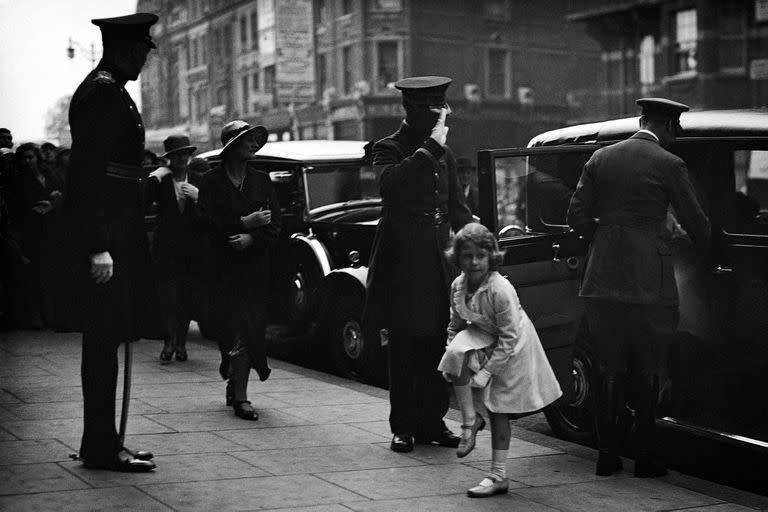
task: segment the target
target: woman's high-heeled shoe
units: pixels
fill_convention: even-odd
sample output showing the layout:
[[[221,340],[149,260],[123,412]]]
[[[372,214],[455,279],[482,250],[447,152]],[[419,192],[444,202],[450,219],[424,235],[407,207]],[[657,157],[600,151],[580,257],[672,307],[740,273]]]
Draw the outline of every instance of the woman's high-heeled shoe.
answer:
[[[164,346],[160,354],[160,361],[164,363],[170,362],[172,358],[174,353],[174,349],[172,347]]]
[[[251,405],[250,401],[240,401],[233,404],[233,407],[235,415],[240,418],[253,421],[258,420],[258,415],[255,410]]]
[[[175,357],[176,361],[182,362],[187,361],[188,357],[187,353],[186,348],[182,347],[178,347],[176,351]]]
[[[476,436],[479,431],[484,429],[485,425],[485,420],[480,414],[476,414],[474,424],[470,425],[461,424],[463,430],[470,429],[470,436],[465,438],[462,431],[462,436],[457,449],[457,457],[462,458],[469,454],[475,447],[476,441]]]

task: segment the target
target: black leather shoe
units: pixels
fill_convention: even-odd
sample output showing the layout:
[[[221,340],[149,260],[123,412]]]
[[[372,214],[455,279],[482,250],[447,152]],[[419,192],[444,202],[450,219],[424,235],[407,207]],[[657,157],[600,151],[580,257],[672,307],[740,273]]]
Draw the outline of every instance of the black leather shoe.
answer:
[[[623,468],[623,465],[620,457],[612,453],[600,451],[596,467],[596,475],[601,476],[609,476]]]
[[[173,348],[168,348],[164,347],[161,352],[159,357],[162,363],[166,363],[170,362],[173,356],[174,352]]]
[[[185,348],[177,348],[175,356],[176,361],[182,362],[187,361],[188,357],[188,356],[187,352]]]
[[[457,448],[461,440],[461,437],[456,435],[448,429],[446,429],[435,435],[417,435],[415,439],[416,443],[423,444],[431,444],[435,443],[441,446],[446,447]]]
[[[258,415],[255,410],[251,405],[250,401],[242,401],[233,403],[233,407],[235,415],[240,418],[253,421],[258,420]]]
[[[267,380],[271,374],[271,369],[267,367],[268,368],[266,368],[262,370],[257,370],[257,373],[259,377],[259,380],[263,382]]]
[[[395,434],[392,439],[390,448],[393,451],[401,453],[411,452],[414,448],[414,439],[412,435],[406,434]]]
[[[135,459],[143,460],[147,461],[153,459],[153,453],[148,451],[139,450],[135,450],[125,447],[121,448]]]
[[[123,450],[112,458],[105,460],[92,461],[84,460],[82,465],[89,469],[97,469],[121,472],[150,472],[156,468],[156,464],[153,461],[136,459],[130,455],[127,451]]]

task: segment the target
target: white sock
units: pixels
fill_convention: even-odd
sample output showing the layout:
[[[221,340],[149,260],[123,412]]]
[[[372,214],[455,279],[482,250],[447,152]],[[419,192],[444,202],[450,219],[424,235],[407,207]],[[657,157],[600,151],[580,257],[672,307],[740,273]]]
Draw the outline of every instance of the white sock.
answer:
[[[506,461],[508,453],[508,449],[501,450],[493,449],[492,452],[492,458],[490,474],[489,476],[498,481],[506,479]]]

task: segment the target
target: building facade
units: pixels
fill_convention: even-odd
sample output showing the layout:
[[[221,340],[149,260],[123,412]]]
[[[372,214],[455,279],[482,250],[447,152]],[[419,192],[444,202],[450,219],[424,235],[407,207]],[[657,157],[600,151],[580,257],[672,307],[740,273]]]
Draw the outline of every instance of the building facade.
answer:
[[[603,118],[634,114],[638,111],[633,101],[639,96],[663,96],[689,104],[695,109],[728,108],[768,105],[768,0],[638,0],[626,2],[616,2],[609,0],[572,0],[568,15],[569,21],[581,24],[600,46],[602,67],[600,85],[594,94],[587,94],[581,100],[598,106]]]
[[[152,30],[158,45],[142,75],[142,108],[147,128],[147,146],[157,150],[169,133],[187,133],[201,149],[215,148],[222,123],[237,118],[266,126],[274,139],[378,139],[396,130],[403,117],[400,95],[393,85],[400,78],[417,75],[445,75],[454,78],[447,97],[453,112],[449,119],[451,144],[458,154],[473,156],[479,148],[524,145],[535,133],[564,124],[594,119],[593,107],[579,100],[596,87],[600,71],[599,46],[587,35],[583,24],[565,22],[569,0],[480,0],[471,2],[447,0],[140,0],[138,6],[159,14],[161,20]]]
[[[238,119],[272,125],[275,137],[290,137],[290,118],[287,113],[298,105],[315,101],[313,44],[312,39],[312,0],[156,0],[139,2],[138,8],[157,13],[161,19],[153,28],[153,37],[159,49],[151,53],[141,79],[142,112],[147,128],[146,143],[148,148],[160,151],[164,138],[173,133],[186,133],[200,149],[211,149],[218,146],[221,127],[228,121]]]

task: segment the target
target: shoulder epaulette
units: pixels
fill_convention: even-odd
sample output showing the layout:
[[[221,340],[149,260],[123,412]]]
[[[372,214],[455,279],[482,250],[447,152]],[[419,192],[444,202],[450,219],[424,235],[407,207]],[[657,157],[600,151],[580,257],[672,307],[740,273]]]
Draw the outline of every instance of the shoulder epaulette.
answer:
[[[113,84],[117,82],[113,77],[108,71],[100,70],[93,79],[93,81],[99,84]]]

